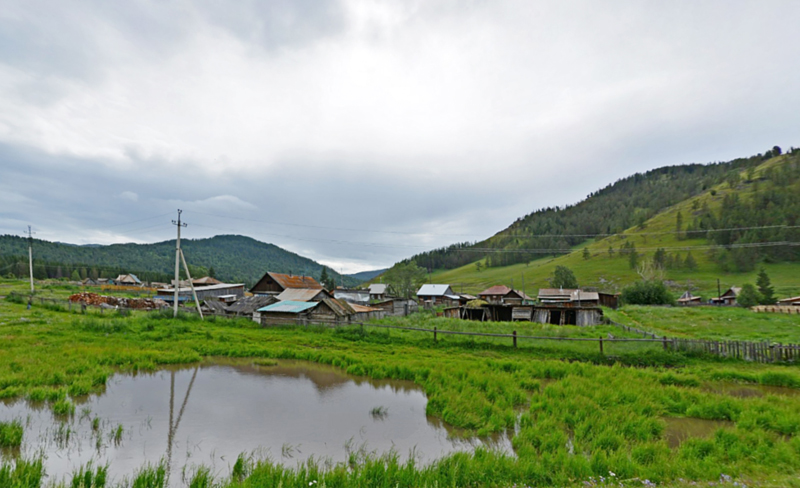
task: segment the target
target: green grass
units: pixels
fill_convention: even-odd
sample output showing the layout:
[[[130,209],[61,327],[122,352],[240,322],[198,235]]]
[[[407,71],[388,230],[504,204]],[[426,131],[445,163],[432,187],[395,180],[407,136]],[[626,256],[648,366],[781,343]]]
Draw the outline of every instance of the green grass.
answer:
[[[134,313],[129,318],[85,317],[0,301],[0,392],[3,396],[38,398],[55,410],[58,403],[73,405],[70,390],[101,392],[108,377],[121,372],[159,369],[167,364],[197,362],[209,357],[234,357],[273,361],[298,359],[333,365],[351,374],[415,381],[427,394],[427,413],[479,436],[510,430],[517,457],[482,450],[451,455],[425,466],[400,461],[396,455],[355,455],[342,464],[313,461],[287,467],[269,460],[242,461],[230,476],[221,472],[213,482],[222,487],[307,486],[316,480],[319,486],[509,486],[516,485],[571,486],[612,471],[629,486],[635,478],[678,484],[680,479],[715,482],[723,475],[789,483],[800,465],[800,396],[732,397],[705,387],[734,381],[800,387],[800,372],[796,367],[757,364],[693,357],[659,351],[620,350],[613,360],[596,352],[552,344],[522,343],[514,350],[507,339],[444,337],[434,343],[430,334],[354,326],[345,328],[285,327],[262,329],[248,319],[200,321],[190,316],[174,320],[163,314]],[[395,323],[415,326],[436,324],[437,328],[485,328],[542,334],[593,335],[604,328],[557,328],[523,323],[490,324],[450,322],[423,315]],[[708,437],[689,439],[673,450],[666,441],[666,417],[691,417],[732,422]],[[163,486],[163,466],[142,468],[132,487]],[[31,484],[0,484],[4,486],[42,487],[32,463],[21,466],[33,475]],[[210,471],[198,469],[198,486],[210,486]],[[17,469],[4,464],[0,476],[17,476]]]
[[[633,242],[638,251],[650,259],[658,247],[671,248],[709,245],[706,239],[691,239],[679,240],[674,233],[677,213],[682,212],[685,227],[693,215],[692,202],[697,201],[700,206],[705,202],[714,213],[718,211],[726,194],[736,192],[742,198],[748,198],[754,193],[752,184],[742,183],[735,190],[723,183],[712,188],[717,194],[712,195],[711,190],[666,209],[647,221],[644,229],[632,228],[619,235],[589,241],[574,248],[572,253],[555,257],[550,256],[532,261],[528,264],[523,263],[505,267],[483,268],[479,271],[473,263],[451,270],[437,270],[431,276],[432,282],[451,284],[455,292],[477,293],[493,285],[504,284],[520,289],[524,280],[526,293],[535,297],[538,289],[550,286],[548,280],[557,265],[566,266],[573,270],[581,286],[598,288],[609,291],[619,291],[626,285],[640,279],[635,270],[630,269],[627,256],[620,256],[617,250],[627,242]],[[719,279],[723,293],[729,286],[740,286],[745,283],[755,283],[757,270],[745,273],[723,272],[706,251],[696,249],[691,252],[699,267],[693,271],[683,269],[667,270],[665,276],[676,296],[689,289],[706,299],[717,295],[717,279]],[[800,262],[762,264],[772,281],[777,297],[800,296]],[[783,159],[771,159],[760,166],[757,175],[769,167],[781,163]],[[587,260],[582,257],[583,247],[589,248],[592,257]],[[609,245],[615,250],[613,257],[608,256]],[[664,235],[636,235],[644,233],[668,233]],[[687,251],[676,251],[684,259]]]
[[[8,422],[0,421],[0,447],[8,448],[9,447],[20,447],[22,440],[24,431],[23,426],[20,420],[15,420]]]
[[[739,307],[660,307],[626,306],[616,311],[607,310],[606,315],[614,321],[669,337],[680,337],[721,340],[766,341],[787,344],[800,344],[800,315],[795,315],[768,313],[758,313]]]

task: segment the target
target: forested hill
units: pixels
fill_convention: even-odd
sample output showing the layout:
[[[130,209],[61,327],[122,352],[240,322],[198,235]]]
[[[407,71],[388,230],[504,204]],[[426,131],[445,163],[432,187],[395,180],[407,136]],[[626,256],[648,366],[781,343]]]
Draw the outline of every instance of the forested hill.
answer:
[[[729,181],[734,185],[740,180],[742,174],[753,170],[765,161],[781,155],[781,149],[777,146],[765,153],[721,163],[670,166],[632,175],[591,194],[584,201],[562,208],[543,208],[516,220],[506,229],[483,241],[472,243],[460,243],[416,255],[411,258],[421,266],[436,269],[454,269],[482,259],[487,267],[496,267],[527,262],[540,257],[550,249],[555,256],[587,240],[587,236],[619,233],[626,229],[640,225],[668,207],[700,194],[715,185]],[[796,160],[800,152],[793,150],[792,158]],[[706,225],[716,225],[712,221]]]
[[[80,246],[34,239],[34,274],[37,279],[67,277],[75,277],[74,272],[80,277],[115,277],[121,273],[133,273],[146,281],[168,281],[174,272],[175,240],[149,244],[118,244],[103,246]],[[204,239],[182,239],[181,244],[193,275],[200,276],[212,273],[219,279],[226,282],[242,282],[252,285],[267,271],[302,274],[320,278],[323,268],[321,264],[276,246],[243,236],[222,235]],[[0,275],[11,273],[20,276],[27,276],[27,238],[6,235],[0,237]],[[358,280],[344,276],[344,285],[349,286],[357,284]],[[337,285],[342,282],[342,278],[328,268],[327,273],[335,276]]]

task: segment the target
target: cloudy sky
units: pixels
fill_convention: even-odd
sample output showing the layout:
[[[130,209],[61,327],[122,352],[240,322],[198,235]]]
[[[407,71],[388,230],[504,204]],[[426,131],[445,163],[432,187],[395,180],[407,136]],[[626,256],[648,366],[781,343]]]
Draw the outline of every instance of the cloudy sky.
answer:
[[[419,251],[455,242],[485,238],[536,208],[573,203],[621,177],[663,165],[717,161],[800,144],[800,2],[790,1],[514,1],[186,0],[103,1],[5,0],[0,11],[0,234],[20,234],[30,223],[40,238],[75,243],[154,242],[175,237],[170,221],[179,207],[189,225],[182,235],[192,238],[235,233],[274,243],[347,272],[386,266]]]

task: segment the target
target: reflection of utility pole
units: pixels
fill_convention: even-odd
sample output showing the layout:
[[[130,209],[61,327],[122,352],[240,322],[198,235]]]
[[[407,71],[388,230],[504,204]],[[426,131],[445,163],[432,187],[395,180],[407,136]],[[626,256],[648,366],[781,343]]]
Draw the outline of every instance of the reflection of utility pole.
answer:
[[[32,255],[32,235],[33,233],[30,224],[28,227],[29,261],[30,282],[30,286],[31,294],[34,294],[34,280],[33,276]]]
[[[199,366],[196,366],[190,382],[187,391],[176,420],[173,424],[174,412],[175,373],[175,371],[171,371],[170,385],[169,418],[168,442],[167,451],[166,481],[168,486],[169,477],[172,463],[172,454],[174,437],[177,430],[183,414],[198,371]]]
[[[190,285],[196,306],[201,319],[203,319],[203,315],[200,306],[185,257],[180,246],[180,233],[181,227],[186,227],[187,223],[181,223],[181,218],[182,210],[178,209],[178,221],[173,220],[172,222],[177,228],[176,253],[175,272],[174,295],[174,317],[177,317],[179,297],[179,280],[180,262],[182,261],[187,278]]]

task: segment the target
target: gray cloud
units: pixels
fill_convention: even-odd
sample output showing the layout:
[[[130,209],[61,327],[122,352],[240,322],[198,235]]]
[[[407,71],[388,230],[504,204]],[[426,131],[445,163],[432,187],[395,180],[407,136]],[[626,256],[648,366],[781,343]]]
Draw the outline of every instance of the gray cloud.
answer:
[[[790,27],[800,20],[800,6],[794,2],[533,2],[383,2],[379,1],[273,2],[58,2],[9,2],[0,16],[0,232],[19,233],[28,222],[38,226],[41,238],[78,242],[148,241],[172,237],[169,213],[184,207],[190,238],[230,232],[251,235],[348,270],[384,266],[420,250],[489,236],[535,208],[572,203],[620,177],[666,164],[723,160],[760,152],[772,146],[797,144],[800,73],[791,63],[800,56],[800,34]]]

